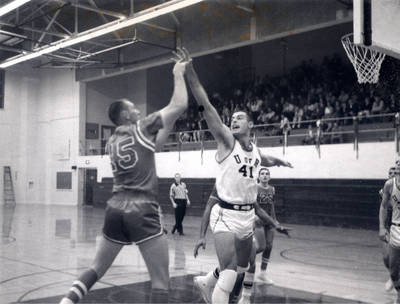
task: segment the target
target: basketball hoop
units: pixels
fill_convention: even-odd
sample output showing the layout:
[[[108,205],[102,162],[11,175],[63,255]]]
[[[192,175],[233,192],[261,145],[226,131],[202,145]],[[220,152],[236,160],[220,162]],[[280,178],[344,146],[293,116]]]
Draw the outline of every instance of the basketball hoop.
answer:
[[[381,65],[385,57],[385,53],[381,53],[373,49],[362,45],[358,45],[354,44],[353,39],[353,34],[347,34],[341,38],[342,43],[345,50],[356,71],[359,84],[368,83],[377,83],[379,79],[379,76]]]

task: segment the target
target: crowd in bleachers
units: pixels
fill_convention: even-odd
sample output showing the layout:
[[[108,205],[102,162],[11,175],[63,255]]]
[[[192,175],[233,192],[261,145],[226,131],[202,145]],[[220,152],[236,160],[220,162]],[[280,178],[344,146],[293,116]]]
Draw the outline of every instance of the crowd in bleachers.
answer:
[[[397,81],[383,81],[376,85],[358,85],[353,67],[348,62],[344,63],[340,55],[334,55],[330,57],[325,57],[319,65],[310,60],[302,62],[300,66],[293,68],[284,76],[272,78],[267,75],[263,77],[256,77],[254,81],[248,82],[239,87],[232,87],[229,91],[210,93],[210,100],[216,108],[225,124],[229,125],[231,114],[238,110],[246,110],[251,116],[256,125],[271,125],[259,128],[266,135],[277,135],[291,129],[302,128],[310,130],[311,125],[306,121],[333,118],[358,117],[361,123],[374,121],[369,115],[398,112],[400,108]],[[207,128],[206,124],[199,117],[194,101],[184,117],[177,122],[177,131],[194,131]],[[347,121],[343,120],[336,122],[323,122],[323,132],[335,132]],[[198,132],[187,132],[182,140],[198,140],[199,136]],[[352,123],[350,119],[347,123]]]

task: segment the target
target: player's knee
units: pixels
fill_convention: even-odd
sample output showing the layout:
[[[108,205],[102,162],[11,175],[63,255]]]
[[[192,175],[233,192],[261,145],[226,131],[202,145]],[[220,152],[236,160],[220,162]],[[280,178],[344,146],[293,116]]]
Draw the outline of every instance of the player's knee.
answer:
[[[224,291],[228,293],[229,293],[232,291],[236,281],[237,276],[237,272],[233,270],[229,269],[224,269],[226,270],[221,271],[219,275],[219,278],[217,283],[219,287],[220,288]]]

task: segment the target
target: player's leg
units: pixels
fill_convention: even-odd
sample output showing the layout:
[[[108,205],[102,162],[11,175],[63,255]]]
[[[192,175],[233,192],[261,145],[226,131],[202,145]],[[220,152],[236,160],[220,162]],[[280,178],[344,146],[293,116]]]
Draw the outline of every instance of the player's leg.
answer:
[[[177,226],[179,219],[179,205],[177,205],[178,206],[174,208],[175,222],[175,223],[171,232],[173,234],[174,234],[178,227]],[[177,204],[176,201],[174,202]]]
[[[85,271],[74,281],[72,286],[66,296],[61,300],[60,304],[66,304],[77,303],[81,300],[83,296],[87,294],[90,289],[104,274],[109,268],[120,251],[123,245],[106,239],[107,238],[102,237],[99,244],[94,260],[90,268]]]
[[[238,300],[238,304],[245,304],[250,303],[250,298],[252,294],[253,288],[255,269],[255,264],[257,247],[257,243],[255,238],[252,238],[250,257],[248,258],[249,266],[245,273],[243,281],[243,288],[242,295],[239,301]]]
[[[266,244],[265,248],[262,254],[261,270],[259,276],[259,278],[268,284],[273,284],[273,281],[268,278],[266,272],[267,267],[269,262],[272,249],[273,245],[274,235],[274,230],[269,228],[270,227],[266,226],[265,225],[264,230]]]
[[[398,302],[400,303],[399,298],[400,300],[400,280],[399,276],[400,266],[400,248],[394,247],[391,245],[389,245],[389,268],[391,279],[393,283],[395,290],[396,288]]]
[[[389,255],[389,247],[390,245],[386,242],[382,242],[382,246],[383,262],[385,266],[389,273],[390,274]],[[385,284],[385,290],[387,291],[391,291],[393,288],[393,283],[390,277],[389,279]]]
[[[180,233],[181,235],[185,234],[183,232],[183,220],[185,216],[186,212],[186,199],[182,204],[181,208],[180,221]]]
[[[237,267],[237,253],[235,244],[236,240],[235,234],[231,232],[220,232],[214,234],[215,243],[215,247],[220,267],[220,271],[218,280],[212,294],[212,303],[229,303],[229,296],[232,291],[236,281],[237,275],[236,269]]]
[[[139,244],[139,248],[147,267],[150,277],[152,286],[151,303],[163,303],[168,302],[169,276],[169,260],[168,245],[166,236],[164,234]]]

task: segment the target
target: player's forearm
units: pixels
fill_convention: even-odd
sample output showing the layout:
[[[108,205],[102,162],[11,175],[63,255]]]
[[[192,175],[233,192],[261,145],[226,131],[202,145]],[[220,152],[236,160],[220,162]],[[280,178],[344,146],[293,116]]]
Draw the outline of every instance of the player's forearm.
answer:
[[[171,196],[170,195],[170,200],[173,206],[175,203],[174,198]]]
[[[385,224],[387,220],[388,210],[384,205],[385,204],[381,203],[379,214],[379,226],[381,230],[382,230],[386,229]]]
[[[208,202],[204,211],[201,223],[200,236],[200,238],[205,238],[209,223],[210,219],[211,210],[215,203],[210,203]]]
[[[179,74],[180,75],[174,75],[174,90],[169,104],[161,111],[168,115],[164,115],[164,128],[171,132],[176,120],[185,112],[188,106],[188,95],[185,81],[184,76]]]
[[[204,107],[203,115],[213,136],[214,136],[216,140],[227,141],[226,137],[224,128],[225,127],[218,113],[215,108],[211,103],[208,98],[207,94],[202,86],[194,69],[192,63],[187,66],[187,73],[186,73],[189,85],[197,103]]]
[[[275,229],[277,226],[277,221],[275,220],[264,211],[263,209],[256,205],[255,212],[258,217],[266,224],[273,226]]]
[[[286,165],[286,162],[278,158],[272,156],[262,155],[261,156],[261,165],[267,167],[278,166],[282,166]]]

